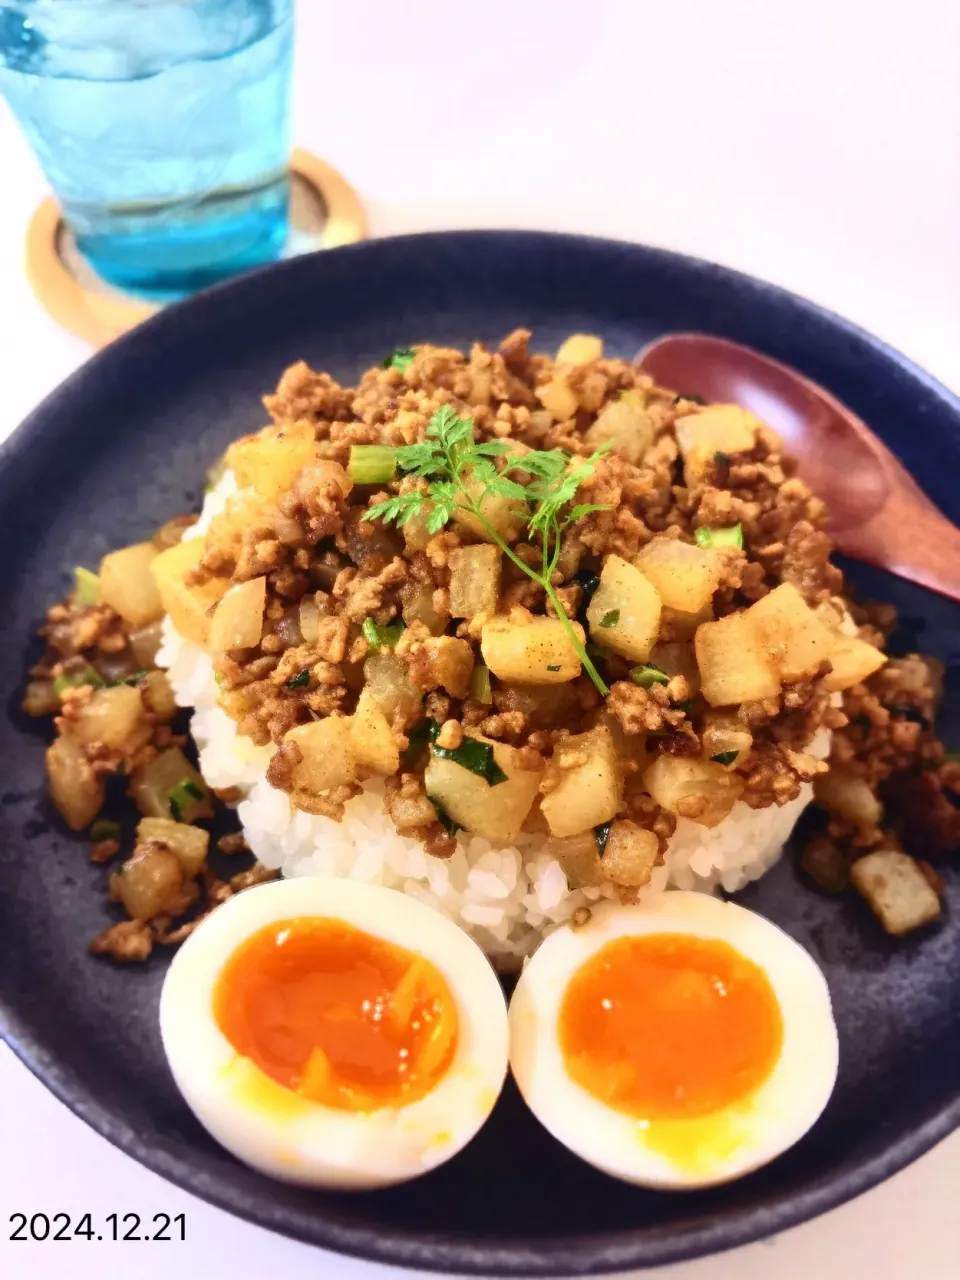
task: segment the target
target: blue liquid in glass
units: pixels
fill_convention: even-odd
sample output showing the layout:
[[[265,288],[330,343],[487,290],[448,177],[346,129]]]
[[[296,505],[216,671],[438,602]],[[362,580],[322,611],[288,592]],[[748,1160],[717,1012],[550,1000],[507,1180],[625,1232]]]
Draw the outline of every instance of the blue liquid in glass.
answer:
[[[290,118],[293,0],[0,0],[0,88],[35,150],[84,255],[109,282],[157,297],[175,297],[280,256],[288,231]]]

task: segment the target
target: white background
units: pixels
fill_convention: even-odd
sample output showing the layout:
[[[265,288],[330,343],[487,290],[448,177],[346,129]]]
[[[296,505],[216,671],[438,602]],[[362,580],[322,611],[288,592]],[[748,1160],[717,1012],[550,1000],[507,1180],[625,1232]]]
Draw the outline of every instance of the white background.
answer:
[[[423,0],[331,3],[301,0],[296,97],[296,140],[339,166],[361,191],[377,234],[457,226],[523,226],[596,232],[692,252],[755,273],[812,297],[871,329],[960,391],[960,4],[949,0]],[[13,1280],[101,1280],[105,1277],[199,1277],[213,1267],[240,1280],[269,1273],[290,1280],[374,1280],[387,1270],[328,1256],[239,1222],[160,1181],[105,1144],[48,1095],[5,1050],[0,1050],[0,1274]],[[955,1136],[912,1168],[846,1207],[762,1245],[671,1269],[670,1280],[841,1280],[853,1269],[876,1280],[954,1280],[960,1270],[960,1136]],[[20,251],[26,221],[45,188],[25,147],[0,103],[0,435],[89,354],[83,344],[59,332],[35,303],[21,274]],[[187,1214],[188,1241],[154,1246],[133,1258],[123,1244],[7,1244],[7,1216],[16,1210],[104,1214],[130,1210]]]

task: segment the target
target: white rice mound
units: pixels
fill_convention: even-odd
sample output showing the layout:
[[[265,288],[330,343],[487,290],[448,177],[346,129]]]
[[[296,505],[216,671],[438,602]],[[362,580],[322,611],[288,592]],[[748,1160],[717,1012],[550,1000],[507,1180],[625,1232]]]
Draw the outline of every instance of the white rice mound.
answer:
[[[166,617],[158,663],[167,669],[178,705],[193,709],[191,729],[204,778],[213,789],[237,788],[243,796],[236,809],[245,837],[260,862],[286,876],[327,875],[357,879],[401,890],[439,910],[471,934],[501,970],[517,969],[546,934],[570,919],[576,909],[616,893],[612,888],[570,889],[561,865],[543,850],[544,836],[522,834],[513,846],[498,845],[483,837],[459,832],[455,854],[445,860],[432,857],[419,842],[398,833],[383,808],[384,781],[371,778],[347,805],[342,823],[292,809],[288,796],[265,781],[271,747],[259,747],[237,734],[235,723],[217,705],[218,690],[210,657],[199,647],[181,637]],[[641,904],[670,888],[733,892],[759,877],[776,862],[799,817],[812,798],[812,787],[805,783],[799,796],[784,806],[755,810],[740,801],[719,825],[709,829],[681,817],[664,861],[638,896]],[[201,519],[186,536],[198,536],[237,488],[229,472],[207,498]],[[822,729],[806,750],[821,760],[829,755],[830,733]]]

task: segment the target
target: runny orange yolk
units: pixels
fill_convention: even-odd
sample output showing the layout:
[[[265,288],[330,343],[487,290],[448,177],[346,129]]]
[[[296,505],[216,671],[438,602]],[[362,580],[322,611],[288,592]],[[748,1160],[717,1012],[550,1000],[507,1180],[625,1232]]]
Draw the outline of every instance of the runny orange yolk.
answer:
[[[312,917],[278,921],[252,935],[229,957],[214,990],[214,1015],[219,1028],[238,1054],[254,1062],[268,1077],[305,1098],[332,1107],[355,1111],[407,1105],[426,1095],[446,1074],[456,1049],[458,1026],[457,1006],[443,977],[430,961],[338,920]]]
[[[686,1120],[709,1115],[747,1098],[769,1077],[779,1057],[783,1041],[783,1021],[777,998],[764,971],[725,942],[677,934],[627,936],[606,944],[579,969],[566,990],[559,1018],[559,1039],[567,1071],[582,1088],[616,1110],[646,1121]]]

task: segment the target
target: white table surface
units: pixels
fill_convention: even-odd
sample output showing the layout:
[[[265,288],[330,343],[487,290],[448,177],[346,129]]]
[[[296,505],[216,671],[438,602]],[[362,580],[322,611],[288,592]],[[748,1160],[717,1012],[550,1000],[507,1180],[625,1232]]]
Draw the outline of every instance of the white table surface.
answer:
[[[876,332],[960,391],[960,6],[951,0],[623,0],[408,0],[402,5],[301,0],[296,99],[297,139],[343,169],[365,198],[376,234],[447,227],[518,226],[585,231],[650,242],[722,261],[802,292]],[[0,1049],[0,1274],[13,1280],[101,1280],[105,1277],[199,1277],[213,1267],[239,1280],[270,1274],[289,1280],[373,1280],[389,1270],[324,1254],[242,1223],[172,1187],[110,1147],[46,1093],[6,1049]],[[960,1271],[960,1135],[955,1135],[903,1173],[849,1205],[765,1243],[670,1269],[671,1280],[840,1280],[854,1269],[876,1280],[954,1280]],[[45,187],[32,159],[0,103],[0,437],[89,354],[85,345],[60,332],[35,302],[21,274],[23,228]],[[186,1213],[187,1242],[153,1245],[133,1259],[122,1243],[7,1243],[10,1213]]]

